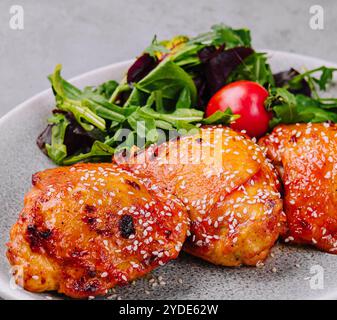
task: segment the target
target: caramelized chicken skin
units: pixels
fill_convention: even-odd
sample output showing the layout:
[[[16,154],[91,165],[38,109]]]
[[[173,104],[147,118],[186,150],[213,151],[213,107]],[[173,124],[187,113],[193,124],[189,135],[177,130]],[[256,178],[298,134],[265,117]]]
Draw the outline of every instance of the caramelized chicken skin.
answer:
[[[12,228],[8,245],[7,255],[11,264],[22,269],[22,284],[25,289],[36,292],[54,290],[72,297],[79,298],[106,294],[108,290],[118,284],[123,284],[144,275],[156,267],[176,258],[184,242],[188,227],[186,211],[174,198],[160,192],[160,190],[148,189],[134,175],[111,164],[83,164],[70,167],[54,168],[33,175],[33,188],[25,197],[24,207],[17,222]]]
[[[130,170],[143,180],[145,184],[149,184],[179,198],[185,205],[191,221],[190,235],[184,247],[187,252],[213,263],[226,266],[255,265],[266,258],[270,249],[278,238],[282,219],[281,214],[282,203],[279,192],[279,182],[271,166],[267,161],[257,145],[243,135],[225,127],[210,127],[202,129],[200,133],[190,136],[185,136],[160,145],[148,148],[146,152],[140,153],[122,165],[125,169]]]
[[[322,250],[332,253],[337,253],[337,135],[337,125],[325,123],[323,124],[310,124],[280,125],[268,136],[261,139],[259,143],[266,151],[268,156],[279,170],[283,181],[285,194],[284,199],[284,205],[287,218],[287,229],[283,236],[286,242],[290,242],[306,244],[311,244]]]

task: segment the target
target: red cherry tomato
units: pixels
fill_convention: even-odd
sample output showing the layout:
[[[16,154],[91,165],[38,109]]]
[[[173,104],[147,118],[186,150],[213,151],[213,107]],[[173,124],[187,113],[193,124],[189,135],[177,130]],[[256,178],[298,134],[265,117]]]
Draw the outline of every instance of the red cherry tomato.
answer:
[[[264,108],[264,103],[268,95],[268,91],[256,82],[241,80],[243,81],[237,81],[225,86],[217,92],[215,94],[210,100],[206,109],[206,116],[208,117],[218,110],[225,111],[229,106],[234,114],[239,114],[241,117],[229,126],[237,131],[245,130],[250,137],[262,137],[268,130],[269,122],[273,115]]]

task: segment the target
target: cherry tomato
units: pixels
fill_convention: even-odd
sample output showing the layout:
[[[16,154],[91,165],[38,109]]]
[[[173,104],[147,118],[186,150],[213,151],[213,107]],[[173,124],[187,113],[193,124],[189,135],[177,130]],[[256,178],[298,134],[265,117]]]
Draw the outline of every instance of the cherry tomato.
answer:
[[[241,81],[237,81],[225,86],[217,92],[215,94],[210,100],[206,109],[206,116],[208,117],[218,110],[225,111],[229,106],[234,114],[239,114],[241,117],[229,126],[237,131],[245,130],[250,137],[261,137],[268,131],[268,127],[272,114],[265,109],[264,103],[268,95],[268,91],[256,82],[243,80]]]

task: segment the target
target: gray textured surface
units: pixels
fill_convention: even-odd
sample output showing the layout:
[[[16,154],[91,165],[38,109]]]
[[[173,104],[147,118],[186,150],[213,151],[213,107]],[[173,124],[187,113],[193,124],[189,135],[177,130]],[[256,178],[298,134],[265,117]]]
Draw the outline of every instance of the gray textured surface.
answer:
[[[194,34],[206,30],[213,24],[221,22],[237,27],[248,26],[252,31],[255,47],[295,52],[318,57],[337,62],[337,44],[336,40],[337,26],[337,0],[320,0],[316,1],[306,0],[266,0],[262,1],[246,0],[125,0],[60,0],[56,1],[46,0],[0,0],[0,116],[34,94],[48,87],[46,75],[50,73],[56,63],[63,63],[65,76],[71,77],[89,70],[115,62],[132,58],[147,46],[155,33],[161,38],[169,37],[179,33]],[[9,29],[9,9],[12,4],[21,4],[25,12],[25,29],[19,32]],[[314,4],[320,4],[325,10],[325,29],[321,31],[312,31],[309,26],[309,7]]]
[[[182,254],[179,259],[157,270],[153,273],[155,277],[161,276],[167,285],[152,287],[146,279],[138,280],[134,286],[121,287],[116,290],[117,295],[123,299],[292,299],[337,298],[337,279],[336,274],[337,256],[321,252],[309,247],[305,248],[293,246],[284,246],[278,245],[273,248],[274,257],[270,256],[263,268],[226,268],[212,265],[195,258]],[[53,97],[50,91],[24,104],[20,109],[0,121],[0,148],[2,156],[0,158],[0,206],[0,296],[8,297],[42,299],[47,295],[38,295],[18,290],[9,290],[9,266],[5,256],[5,242],[8,241],[9,228],[15,221],[23,203],[23,195],[30,187],[32,173],[52,166],[51,162],[40,152],[34,142],[35,138],[44,126],[53,103]],[[306,67],[311,68],[321,65],[322,61],[318,61],[308,58],[279,53],[271,53],[270,60],[272,67],[277,71],[292,66],[296,68]],[[112,66],[77,79],[76,84],[80,86],[89,85],[95,85],[112,77],[117,80],[121,78],[126,65]],[[323,289],[309,286],[315,278],[309,279],[316,274],[317,266],[322,269]],[[334,88],[332,94],[337,95],[337,88]],[[178,279],[182,279],[181,285]]]

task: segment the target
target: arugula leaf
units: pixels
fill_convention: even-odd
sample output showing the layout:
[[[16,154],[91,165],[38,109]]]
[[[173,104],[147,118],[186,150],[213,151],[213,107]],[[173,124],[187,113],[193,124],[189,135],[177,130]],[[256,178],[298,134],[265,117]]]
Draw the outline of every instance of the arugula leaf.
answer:
[[[78,90],[74,90],[74,86],[67,84],[67,86],[63,86],[66,82],[62,78],[60,74],[61,69],[61,65],[57,65],[53,74],[49,78],[56,96],[57,107],[61,110],[73,113],[76,119],[81,125],[84,129],[88,131],[92,130],[95,126],[102,130],[105,130],[105,120],[98,116],[87,107],[82,106],[81,101],[77,99],[79,94]]]
[[[300,82],[305,78],[308,82],[312,82],[316,83],[319,87],[319,89],[324,91],[326,90],[328,85],[332,82],[334,72],[337,71],[337,68],[330,68],[325,66],[321,66],[321,67],[310,70],[296,76],[289,82],[289,87],[292,88],[298,86]],[[319,78],[313,76],[313,74],[318,73],[316,72],[321,72],[321,74]]]
[[[226,83],[229,83],[240,80],[248,80],[252,81],[257,82],[263,86],[268,85],[274,86],[274,78],[270,67],[267,62],[267,58],[265,53],[254,52],[246,58],[243,61],[229,76]]]
[[[270,123],[270,127],[272,128],[280,123],[289,124],[301,122],[307,123],[308,122],[321,122],[328,121],[337,122],[337,113],[335,112],[324,109],[320,101],[303,95],[294,95],[284,88],[273,88],[266,102],[266,107],[274,112],[274,116]]]
[[[160,90],[162,94],[163,98],[174,100],[177,100],[182,89],[187,88],[189,92],[192,103],[193,105],[196,101],[197,97],[197,93],[195,85],[191,77],[180,67],[172,61],[168,59],[164,61],[148,74],[148,75],[135,85],[138,89],[143,91],[149,93]]]
[[[177,120],[175,123],[175,134],[182,136],[188,134],[198,133],[200,130],[200,129],[197,125],[181,120]]]
[[[234,115],[231,109],[229,108],[228,107],[225,111],[221,111],[219,110],[214,113],[210,116],[202,120],[202,123],[208,125],[214,124],[212,125],[218,124],[227,125],[234,121],[240,117],[239,115]]]
[[[178,50],[171,55],[170,59],[175,62],[178,66],[182,67],[185,69],[200,65],[201,62],[198,56],[198,52],[205,46],[203,45],[197,44],[187,43]]]
[[[109,80],[109,81],[103,83],[95,88],[94,91],[96,93],[99,95],[103,96],[104,98],[108,100],[112,95],[118,86],[118,82],[117,82],[113,80]]]
[[[164,113],[166,112],[166,110],[164,106],[163,95],[161,90],[157,90],[152,92],[153,101],[155,104],[155,108],[157,112]],[[148,100],[149,103],[152,103],[152,100]]]
[[[213,25],[212,29],[214,33],[214,39],[212,40],[212,44],[218,46],[225,44],[227,49],[242,46],[250,47],[251,45],[251,41],[250,30],[246,29],[238,29],[236,30],[224,25],[224,24]]]
[[[321,71],[322,71],[321,77],[317,79],[318,78],[313,78],[315,82],[319,85],[320,90],[326,91],[327,87],[327,85],[331,83],[333,79],[333,71],[334,73],[337,69],[335,68],[331,68],[323,67]]]
[[[155,120],[155,123],[156,127],[164,130],[174,130],[174,128],[172,124],[166,121],[162,120]]]
[[[273,88],[270,93],[265,103],[267,109],[270,109],[274,111],[276,119],[272,119],[271,122],[274,126],[280,122],[285,123],[296,123],[299,116],[297,110],[296,99],[294,95],[290,93],[287,89],[283,88]]]
[[[56,96],[57,106],[60,110],[71,112],[75,117],[78,122],[85,130],[90,131],[96,127],[102,131],[106,130],[106,119],[120,123],[125,120],[124,112],[122,108],[111,103],[102,95],[98,94],[98,92],[91,87],[87,87],[82,91],[77,88],[62,78],[60,74],[61,70],[61,65],[57,65],[53,74],[49,76],[49,80],[50,80]],[[101,88],[107,89],[107,82]],[[112,89],[113,84],[109,82],[110,89]]]
[[[177,99],[176,109],[186,109],[191,107],[192,101],[191,103],[191,98],[189,92],[187,88],[184,88],[180,93],[178,100]]]
[[[333,78],[333,74],[337,69],[337,68],[329,68],[321,65],[321,67],[309,70],[301,74],[295,71],[297,74],[286,82],[283,87],[287,88],[290,91],[294,93],[303,93],[309,96],[313,95],[315,99],[320,99],[319,95],[315,86],[318,85],[319,89],[325,91],[328,85],[332,82]],[[317,73],[321,71],[321,75],[318,78],[312,75]]]
[[[316,100],[320,103],[320,107],[324,109],[336,109],[337,107],[337,98],[320,98]],[[336,111],[337,113],[337,110],[335,110]]]
[[[112,93],[109,99],[108,98],[108,102],[112,104],[115,103],[119,96],[125,92],[131,91],[131,87],[129,85],[126,81],[126,79],[125,77]]]
[[[157,41],[157,36],[155,35],[152,41],[151,45],[144,50],[144,53],[148,53],[149,55],[153,57],[157,57],[158,53],[161,54],[165,53],[169,53],[170,51],[164,44]]]
[[[211,27],[211,31],[206,33],[201,34],[191,39],[189,43],[191,44],[198,43],[206,45],[213,45],[218,46],[225,45],[226,49],[228,49],[240,46],[251,47],[251,38],[249,29],[234,29],[227,26],[223,24],[218,24]]]
[[[139,109],[139,113],[145,116],[154,118],[156,120],[161,120],[165,121],[174,125],[176,121],[184,121],[189,123],[194,122],[200,122],[203,118],[203,111],[198,110],[194,109],[177,109],[173,112],[169,114],[165,114],[159,113],[150,108],[146,107],[144,107]]]
[[[48,123],[53,124],[51,131],[51,144],[44,144],[47,151],[48,156],[57,164],[62,164],[63,159],[67,156],[67,148],[64,142],[65,133],[69,123],[65,115],[61,114],[56,114],[48,119]]]
[[[136,106],[139,107],[145,105],[143,104],[147,104],[147,99],[149,99],[150,98],[147,93],[144,92],[140,90],[136,87],[134,87],[127,101],[125,102],[124,107],[132,106]],[[151,100],[153,98],[152,96]]]
[[[71,112],[74,116],[79,124],[87,131],[93,130],[95,126],[96,127],[103,131],[106,129],[106,123],[104,119],[98,116],[86,106],[82,105],[82,103],[73,101],[72,102],[64,101],[63,102],[59,102],[57,103],[57,107],[61,110],[68,112]]]
[[[299,116],[299,121],[297,122],[310,122],[319,123],[327,121],[337,122],[337,113],[325,110],[318,107],[312,106],[304,106],[299,104],[297,108]]]
[[[191,123],[194,122],[198,122],[202,121],[204,112],[199,110],[193,109],[188,109],[183,108],[179,109],[176,109],[173,113],[167,114],[162,114],[160,119],[168,122],[183,121]]]
[[[296,99],[298,104],[305,106],[309,106],[307,107],[313,106],[324,109],[336,109],[336,110],[333,111],[337,111],[337,102],[337,98],[322,98],[314,99],[305,95],[304,95],[298,94],[300,95],[296,95]]]
[[[142,138],[146,138],[146,139],[149,143],[153,143],[157,142],[158,137],[159,137],[156,131],[156,124],[154,119],[150,117],[146,117],[142,116],[142,114],[137,112],[139,109],[130,116],[129,116],[127,121],[131,127],[137,134],[139,136]]]
[[[124,111],[121,107],[115,105],[108,102],[104,97],[93,92],[89,89],[85,88],[81,95],[81,99],[82,105],[87,106],[99,116],[105,119],[111,120],[119,122],[123,122],[125,120]]]
[[[70,165],[74,164],[78,162],[99,161],[105,161],[107,158],[110,159],[115,150],[108,145],[104,143],[97,140],[93,143],[93,144],[90,152],[87,153],[83,153],[69,157],[63,160],[62,164],[65,165]]]

